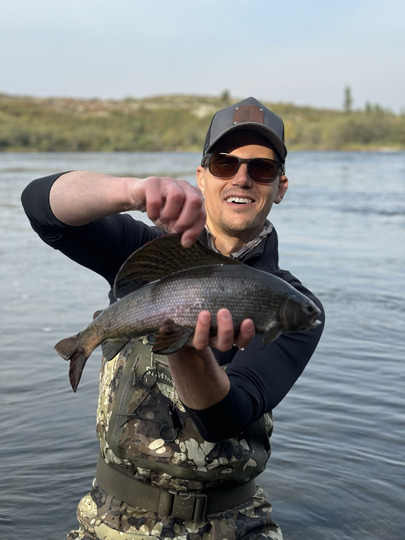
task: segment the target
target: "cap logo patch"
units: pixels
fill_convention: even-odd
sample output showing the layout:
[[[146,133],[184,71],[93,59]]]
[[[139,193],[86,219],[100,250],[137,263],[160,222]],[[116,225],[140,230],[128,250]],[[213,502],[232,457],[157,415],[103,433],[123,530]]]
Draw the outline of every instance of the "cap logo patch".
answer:
[[[246,122],[252,122],[264,124],[264,109],[257,106],[239,106],[235,108],[233,118],[233,124],[236,124]]]

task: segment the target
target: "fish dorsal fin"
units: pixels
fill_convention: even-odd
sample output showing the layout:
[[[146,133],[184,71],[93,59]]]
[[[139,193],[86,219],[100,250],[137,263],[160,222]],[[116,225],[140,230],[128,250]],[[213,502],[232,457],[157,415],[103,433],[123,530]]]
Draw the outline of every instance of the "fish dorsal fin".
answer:
[[[234,259],[229,258],[206,247],[199,241],[188,248],[184,248],[181,244],[181,234],[169,234],[153,240],[134,252],[124,263],[117,274],[113,287],[113,293],[116,298],[121,298],[147,284],[160,279],[176,272],[196,267],[218,265],[237,265],[242,264]]]

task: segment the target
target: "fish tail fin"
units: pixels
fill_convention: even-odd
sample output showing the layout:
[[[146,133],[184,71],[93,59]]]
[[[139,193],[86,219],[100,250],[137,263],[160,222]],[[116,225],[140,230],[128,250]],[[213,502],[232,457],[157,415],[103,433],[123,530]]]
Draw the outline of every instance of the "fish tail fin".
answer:
[[[69,374],[69,378],[73,391],[76,392],[86,362],[89,356],[82,344],[78,336],[71,336],[73,337],[66,338],[57,343],[54,348],[63,359],[70,361]]]

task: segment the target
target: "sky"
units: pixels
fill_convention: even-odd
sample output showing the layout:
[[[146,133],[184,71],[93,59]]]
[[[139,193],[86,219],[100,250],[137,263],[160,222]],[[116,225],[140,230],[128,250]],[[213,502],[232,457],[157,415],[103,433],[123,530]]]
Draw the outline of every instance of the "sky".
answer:
[[[361,109],[367,104],[378,105],[397,113],[405,112],[405,5],[402,0],[231,0],[1,0],[0,12],[0,93],[43,97],[54,96],[109,99],[140,98],[167,94],[220,95],[226,90],[233,97],[242,99],[251,95],[263,101],[289,103],[325,108],[343,109],[345,87],[350,87],[354,108]]]

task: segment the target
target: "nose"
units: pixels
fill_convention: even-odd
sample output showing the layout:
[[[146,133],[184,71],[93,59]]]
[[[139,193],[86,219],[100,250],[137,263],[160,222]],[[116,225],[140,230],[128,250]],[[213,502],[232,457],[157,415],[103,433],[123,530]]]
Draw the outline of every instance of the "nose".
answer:
[[[247,169],[247,164],[245,163],[241,163],[238,170],[232,179],[232,184],[236,186],[242,187],[247,186],[245,187],[250,187],[253,183],[252,179],[249,177]]]

